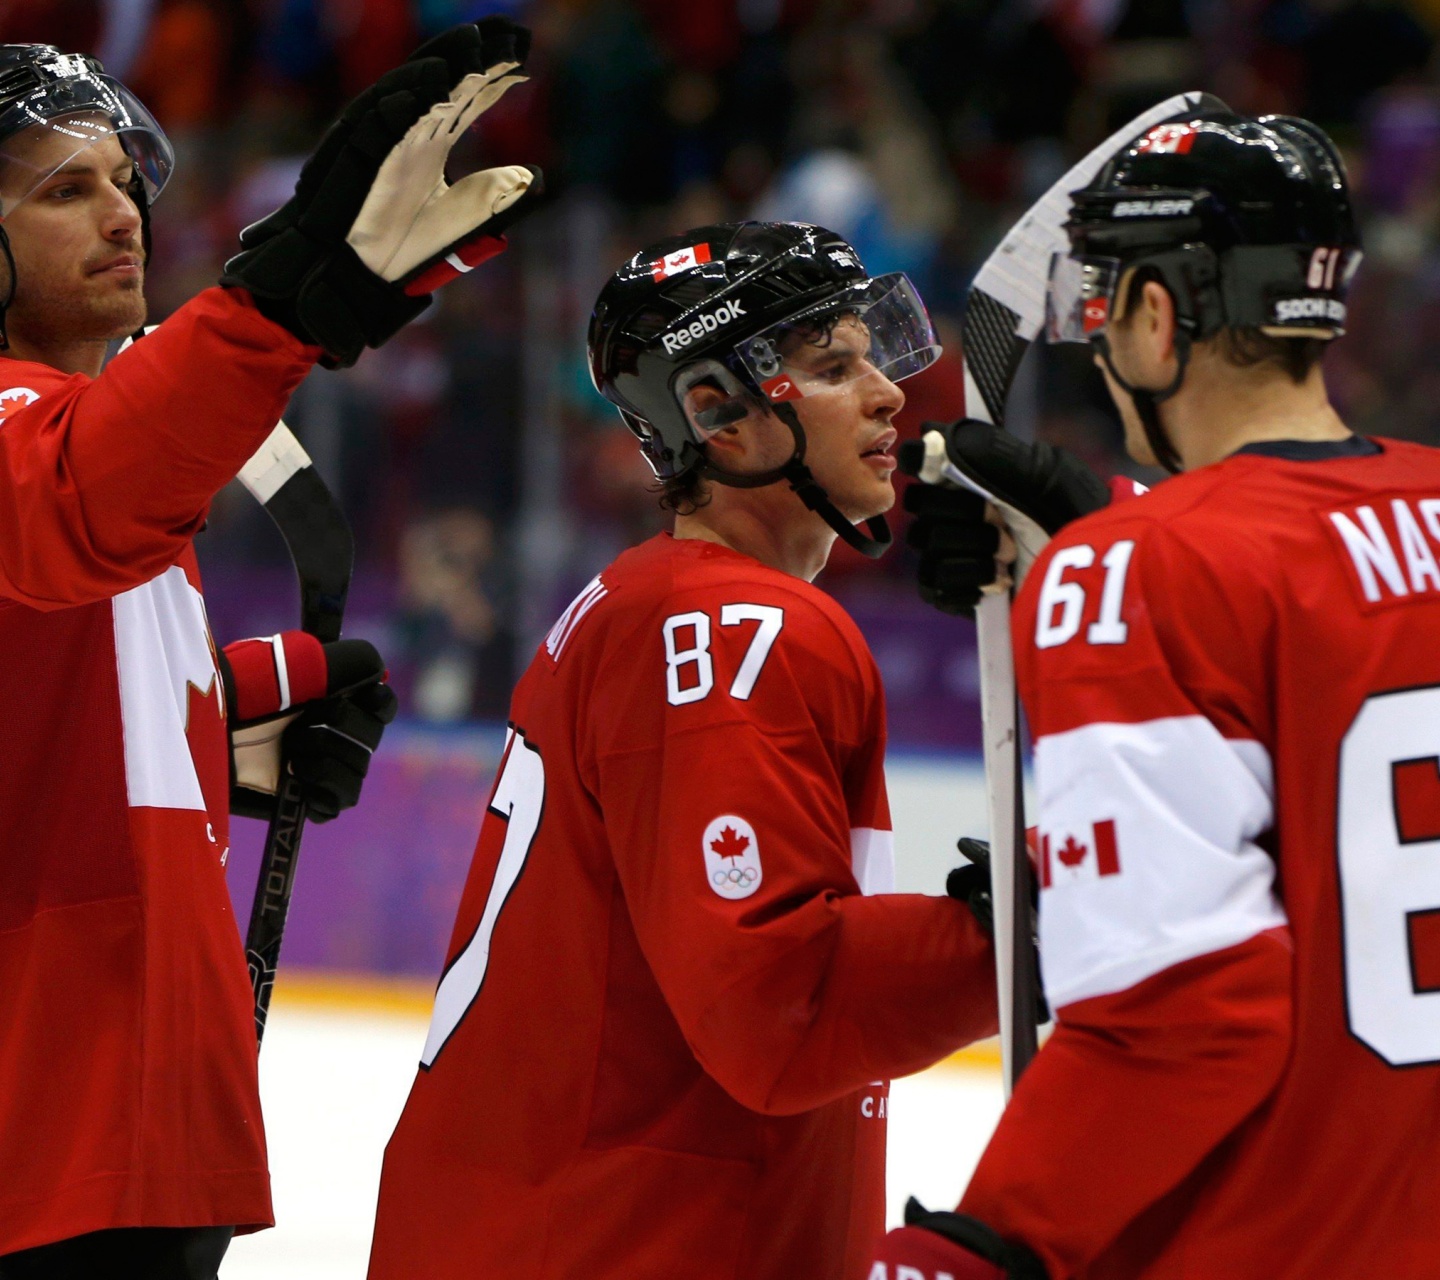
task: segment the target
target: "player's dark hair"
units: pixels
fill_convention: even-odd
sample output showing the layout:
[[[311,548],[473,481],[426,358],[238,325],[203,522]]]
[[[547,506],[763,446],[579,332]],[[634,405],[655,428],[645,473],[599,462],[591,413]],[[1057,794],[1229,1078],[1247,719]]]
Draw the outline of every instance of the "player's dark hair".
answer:
[[[1269,335],[1257,328],[1223,328],[1216,336],[1218,350],[1227,362],[1237,367],[1248,368],[1266,364],[1277,366],[1297,385],[1304,383],[1313,369],[1321,360],[1328,342],[1319,338],[1282,338]]]
[[[691,515],[711,501],[711,493],[698,470],[690,470],[680,475],[656,481],[650,486],[650,491],[659,494],[658,502],[661,509],[683,516]]]

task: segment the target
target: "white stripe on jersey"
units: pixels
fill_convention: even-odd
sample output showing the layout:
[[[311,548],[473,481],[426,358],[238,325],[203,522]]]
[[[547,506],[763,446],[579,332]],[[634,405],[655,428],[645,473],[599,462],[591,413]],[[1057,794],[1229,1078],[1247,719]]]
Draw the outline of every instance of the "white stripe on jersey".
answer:
[[[1038,739],[1035,754],[1042,869],[1040,947],[1046,992],[1053,1007],[1126,989],[1178,963],[1231,946],[1287,921],[1274,890],[1275,864],[1254,842],[1273,822],[1273,769],[1267,752],[1259,742],[1226,739],[1206,718],[1195,714],[1134,724],[1098,723]]]
[[[149,582],[113,597],[112,608],[123,730],[128,799],[130,806],[204,811],[206,807],[186,733],[190,686],[207,695],[218,679],[209,641],[203,601],[180,567],[173,566]]]
[[[895,865],[893,831],[870,828],[852,828],[850,833],[853,873],[864,895],[891,893],[895,892]]]

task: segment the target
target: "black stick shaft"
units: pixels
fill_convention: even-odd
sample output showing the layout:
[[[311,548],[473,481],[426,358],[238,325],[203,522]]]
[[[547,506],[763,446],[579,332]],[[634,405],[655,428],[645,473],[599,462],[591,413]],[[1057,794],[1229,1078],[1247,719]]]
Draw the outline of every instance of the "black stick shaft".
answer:
[[[254,992],[257,1047],[263,1039],[283,935],[294,885],[294,876],[308,807],[301,797],[299,785],[282,760],[281,784],[277,793],[275,814],[268,828],[246,940],[246,956]]]
[[[1011,930],[1013,967],[1011,1034],[1012,1089],[1038,1050],[1038,976],[1031,918],[1031,904],[1033,900],[1032,869],[1028,853],[1023,792],[1023,777],[1019,762],[1019,709],[1017,696],[1016,719],[1017,762],[1014,777],[1014,908],[1008,921],[996,923]]]

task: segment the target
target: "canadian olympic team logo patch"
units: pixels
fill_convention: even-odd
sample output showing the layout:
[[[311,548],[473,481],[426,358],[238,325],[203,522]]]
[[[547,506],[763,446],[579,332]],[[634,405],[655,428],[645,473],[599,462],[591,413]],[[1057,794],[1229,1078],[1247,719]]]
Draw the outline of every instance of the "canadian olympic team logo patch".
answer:
[[[38,393],[30,388],[22,386],[16,386],[0,392],[0,420],[2,420],[12,411],[27,406],[40,398]]]
[[[734,900],[750,896],[759,888],[763,875],[754,828],[744,819],[734,815],[723,815],[716,818],[707,826],[702,839],[707,881],[714,892],[723,898]]]

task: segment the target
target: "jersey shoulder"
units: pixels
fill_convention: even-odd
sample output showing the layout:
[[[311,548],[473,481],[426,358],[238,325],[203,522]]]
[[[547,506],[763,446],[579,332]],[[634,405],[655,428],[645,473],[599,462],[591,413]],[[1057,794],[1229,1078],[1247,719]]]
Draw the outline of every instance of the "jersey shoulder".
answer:
[[[833,600],[810,584],[775,571],[721,546],[661,536],[625,553],[598,575],[561,619],[542,651],[526,687],[539,695],[544,671],[557,677],[547,698],[578,708],[603,753],[653,748],[671,735],[718,729],[760,733],[764,739],[817,733],[826,741],[853,744],[883,731],[883,694],[878,670],[856,625]]]
[[[1275,603],[1267,582],[1272,571],[1255,556],[1253,530],[1212,510],[1225,479],[1206,471],[1169,480],[1149,494],[1086,516],[1061,530],[1033,565],[1015,602],[1014,639],[1017,668],[1035,733],[1056,733],[1095,722],[1132,723],[1194,714],[1200,708],[1225,722],[1227,735],[1254,736],[1263,730],[1258,701],[1262,674],[1247,662],[1264,651],[1274,624]]]
[[[70,374],[37,362],[3,359],[0,363],[0,425],[16,413],[73,379],[88,381],[83,374]]]
[[[871,662],[869,650],[856,624],[834,599],[812,584],[771,568],[752,558],[713,543],[662,534],[622,554],[597,577],[607,596],[606,608],[597,612],[596,640],[608,631],[624,633],[647,618],[662,619],[691,611],[718,614],[727,606],[753,605],[781,609],[791,643],[803,636],[808,647],[836,650],[854,661]]]

